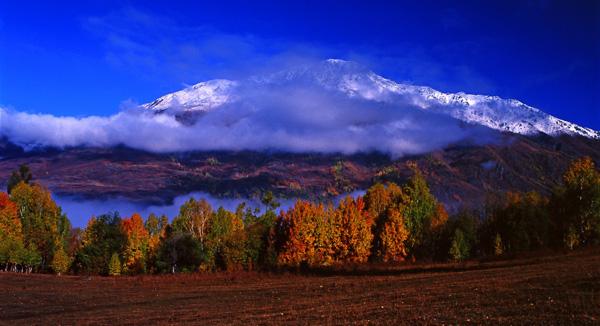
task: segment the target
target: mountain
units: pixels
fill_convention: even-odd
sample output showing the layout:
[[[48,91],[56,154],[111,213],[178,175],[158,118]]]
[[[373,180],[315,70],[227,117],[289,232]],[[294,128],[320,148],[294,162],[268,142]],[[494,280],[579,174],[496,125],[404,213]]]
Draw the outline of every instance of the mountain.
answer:
[[[277,92],[277,87],[296,86],[309,86],[323,91],[340,93],[351,99],[355,99],[402,108],[408,105],[418,108],[423,111],[446,115],[472,125],[481,125],[495,130],[525,135],[536,135],[541,133],[553,136],[566,135],[581,136],[594,139],[600,139],[600,132],[560,119],[514,99],[503,99],[497,96],[477,95],[460,93],[443,93],[429,87],[398,83],[380,76],[356,63],[337,59],[329,59],[317,63],[307,64],[274,73],[250,77],[239,81],[219,79],[199,83],[180,91],[165,95],[141,107],[153,112],[171,114],[186,120],[197,115],[238,103],[244,103],[244,89],[259,89],[269,87],[269,92]]]
[[[234,81],[220,79],[203,82],[145,104],[133,114],[123,113],[107,118],[92,117],[79,120],[21,114],[7,116],[14,126],[4,137],[0,132],[0,185],[21,164],[29,164],[36,179],[58,194],[97,199],[117,197],[155,205],[168,203],[177,196],[200,191],[223,197],[256,197],[268,189],[281,197],[326,198],[365,189],[377,181],[405,182],[412,172],[415,162],[423,172],[436,196],[450,208],[482,205],[491,194],[507,191],[538,191],[547,195],[558,183],[564,170],[572,160],[587,155],[600,164],[600,137],[598,132],[557,118],[518,101],[491,96],[440,92],[428,87],[397,83],[378,75],[355,63],[338,60],[327,60]],[[349,137],[359,150],[337,151],[340,146],[320,151],[314,145],[307,150],[288,150],[272,147],[246,147],[257,133],[262,133],[256,138],[269,144],[270,139],[288,137],[288,143],[302,149],[303,141],[318,145],[342,143]],[[50,137],[70,140],[74,137],[108,139],[124,131],[131,131],[115,141],[72,142],[65,146],[48,146],[22,147],[32,139],[41,142]],[[223,138],[234,146],[181,147],[185,150],[156,151],[135,145],[145,142],[163,142],[170,146],[188,142],[212,144],[222,142]],[[492,141],[477,142],[468,137],[452,137],[465,129],[484,130],[484,135],[493,134]],[[399,143],[409,149],[398,156],[379,150],[381,142]],[[25,128],[50,131],[37,138],[27,138],[27,133],[17,133]],[[443,142],[409,151],[413,147],[443,137]],[[316,97],[300,98],[307,95],[328,94],[327,101],[313,101]],[[253,118],[248,118],[262,109],[260,105],[270,105],[266,111]],[[293,106],[299,99],[313,106]],[[76,133],[64,133],[64,129],[74,125]],[[323,105],[338,105],[334,110],[321,109]],[[290,90],[305,89],[311,92],[294,93]],[[393,114],[401,109],[412,114]],[[48,128],[46,123],[55,123],[57,128]],[[291,101],[284,101],[288,96],[297,96]],[[27,124],[17,124],[23,116]],[[166,121],[166,127],[154,120]],[[42,122],[30,126],[37,119]],[[368,114],[380,110],[379,114]]]
[[[192,192],[203,191],[218,197],[255,197],[269,189],[280,197],[325,198],[364,189],[378,181],[405,182],[411,175],[411,166],[416,163],[427,179],[434,194],[452,210],[464,205],[478,208],[490,194],[507,191],[537,191],[547,194],[556,186],[569,163],[576,158],[587,155],[600,163],[600,141],[583,137],[561,136],[527,136],[507,134],[505,142],[480,146],[457,145],[423,154],[392,159],[387,155],[377,153],[348,155],[336,154],[229,151],[195,152],[168,154],[151,153],[124,147],[104,148],[75,148],[29,152],[11,150],[9,145],[0,141],[0,153],[7,153],[0,160],[0,180],[7,180],[11,172],[21,164],[28,164],[34,173],[35,179],[53,190],[55,194],[82,197],[92,199],[125,198],[129,200],[156,205],[169,203],[174,197]]]

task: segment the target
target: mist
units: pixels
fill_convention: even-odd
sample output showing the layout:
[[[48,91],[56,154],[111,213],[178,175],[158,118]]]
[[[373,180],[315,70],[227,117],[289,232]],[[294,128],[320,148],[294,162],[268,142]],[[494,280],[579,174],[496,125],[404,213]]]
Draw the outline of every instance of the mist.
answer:
[[[188,194],[175,197],[172,203],[165,205],[150,205],[124,198],[113,198],[100,200],[88,199],[84,199],[73,196],[66,196],[54,195],[53,198],[70,220],[74,227],[85,227],[90,217],[100,215],[111,212],[118,212],[121,217],[128,217],[135,213],[139,213],[145,220],[151,212],[159,216],[164,214],[171,220],[179,214],[179,209],[185,202],[191,198],[207,200],[215,210],[222,207],[233,212],[241,203],[245,203],[247,208],[257,209],[264,212],[264,207],[257,198],[222,198],[216,197],[204,192],[193,192]],[[351,193],[341,195],[331,198],[330,201],[335,204],[347,196],[356,197],[364,195],[365,191],[358,190]],[[278,210],[286,210],[296,202],[297,198],[276,199],[281,205]]]

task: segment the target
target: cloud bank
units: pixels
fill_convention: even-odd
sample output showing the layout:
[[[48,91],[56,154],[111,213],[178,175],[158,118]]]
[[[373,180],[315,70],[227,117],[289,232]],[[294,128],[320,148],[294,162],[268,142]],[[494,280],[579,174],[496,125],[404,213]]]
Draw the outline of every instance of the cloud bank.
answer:
[[[194,123],[181,123],[175,115],[166,113],[160,114],[134,106],[127,108],[112,116],[94,116],[79,118],[27,113],[0,108],[0,136],[27,149],[47,146],[60,148],[81,146],[96,147],[124,146],[159,153],[212,150],[269,150],[293,152],[337,152],[346,154],[375,151],[386,153],[396,157],[408,154],[418,154],[441,148],[449,144],[464,141],[486,141],[489,131],[471,126],[467,126],[452,118],[428,112],[413,106],[411,99],[396,99],[391,102],[381,102],[350,97],[344,94],[300,84],[282,85],[236,89],[236,99],[213,110],[199,115]]]

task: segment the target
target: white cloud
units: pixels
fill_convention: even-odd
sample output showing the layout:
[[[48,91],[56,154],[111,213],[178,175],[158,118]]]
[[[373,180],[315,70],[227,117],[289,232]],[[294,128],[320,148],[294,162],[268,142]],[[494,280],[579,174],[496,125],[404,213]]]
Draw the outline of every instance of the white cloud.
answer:
[[[466,127],[455,119],[427,112],[408,104],[390,104],[348,97],[344,95],[300,85],[286,87],[240,90],[237,101],[224,105],[203,115],[192,125],[180,124],[173,115],[151,113],[139,108],[130,108],[108,117],[93,116],[81,118],[52,116],[47,114],[36,114],[0,109],[0,135],[25,148],[40,146],[64,147],[83,146],[105,147],[119,145],[160,153],[169,152],[201,150],[277,150],[295,152],[334,152],[349,153],[379,151],[396,156],[424,153],[459,141],[479,139],[488,132],[480,128]],[[414,103],[410,99],[393,103]]]

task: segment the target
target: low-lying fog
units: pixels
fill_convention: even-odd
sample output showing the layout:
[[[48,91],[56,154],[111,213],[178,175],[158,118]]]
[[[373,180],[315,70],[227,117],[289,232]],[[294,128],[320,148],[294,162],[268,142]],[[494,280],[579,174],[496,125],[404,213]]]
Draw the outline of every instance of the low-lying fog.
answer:
[[[189,194],[176,197],[171,205],[150,205],[122,198],[115,198],[103,200],[98,200],[84,199],[68,196],[54,196],[55,201],[60,205],[69,218],[74,227],[85,227],[88,221],[91,216],[97,216],[109,212],[118,211],[122,217],[126,217],[130,216],[134,213],[139,213],[145,220],[151,212],[159,216],[163,214],[167,215],[171,221],[178,214],[180,206],[191,197],[198,199],[204,198],[210,203],[215,210],[221,206],[233,212],[240,203],[245,202],[248,207],[265,209],[258,199],[238,198],[218,198],[203,192],[194,192]],[[364,194],[364,190],[358,190],[351,193],[337,196],[331,199],[333,203],[337,203],[346,196],[358,197]],[[283,209],[288,209],[298,199],[294,198],[288,198],[284,199],[277,199],[281,206],[278,210]]]

